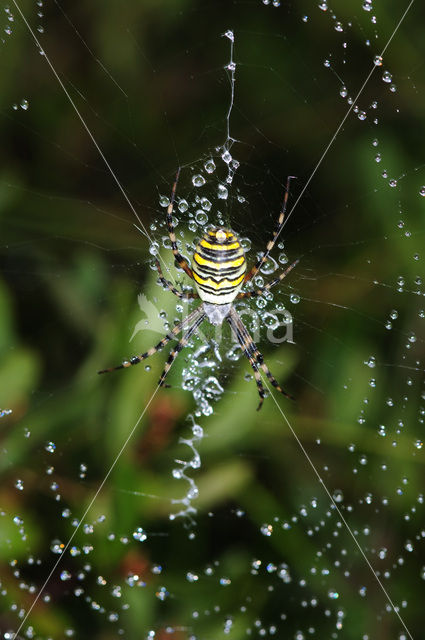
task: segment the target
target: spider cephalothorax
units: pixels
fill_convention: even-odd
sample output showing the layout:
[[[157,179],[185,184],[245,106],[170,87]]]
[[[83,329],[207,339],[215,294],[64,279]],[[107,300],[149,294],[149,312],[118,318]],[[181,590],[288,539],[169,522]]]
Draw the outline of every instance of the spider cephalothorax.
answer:
[[[179,291],[163,276],[159,261],[156,262],[161,284],[181,299],[193,299],[198,298],[203,302],[194,311],[168,333],[158,344],[142,354],[133,357],[118,366],[99,371],[103,373],[135,365],[162,349],[165,345],[182,331],[183,335],[169,356],[158,384],[163,385],[172,363],[203,321],[207,319],[212,325],[220,325],[225,319],[229,324],[253,370],[260,398],[259,410],[261,408],[265,394],[259,369],[263,371],[274,387],[285,396],[290,397],[281,387],[269,370],[256,346],[232,304],[235,299],[261,296],[285,277],[297,265],[298,259],[277,277],[260,289],[243,292],[241,288],[258,273],[261,267],[267,259],[282,228],[289,192],[290,176],[288,180],[283,205],[273,236],[267,245],[265,252],[248,273],[243,247],[238,238],[231,230],[221,227],[208,230],[196,246],[191,267],[179,252],[172,219],[178,176],[178,172],[173,188],[167,211],[167,224],[173,254],[177,263],[194,282],[198,293]]]

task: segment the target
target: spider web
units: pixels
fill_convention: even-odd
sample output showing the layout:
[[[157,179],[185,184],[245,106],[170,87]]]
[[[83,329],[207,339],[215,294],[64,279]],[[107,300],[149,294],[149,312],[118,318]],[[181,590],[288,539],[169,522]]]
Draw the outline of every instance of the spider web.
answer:
[[[4,232],[3,236],[1,425],[3,438],[1,514],[2,610],[0,627],[3,637],[54,638],[174,638],[260,637],[419,638],[419,601],[424,579],[422,467],[423,463],[423,276],[421,248],[424,182],[420,140],[422,108],[420,8],[414,4],[384,55],[380,57],[407,8],[390,3],[384,10],[366,2],[284,5],[256,2],[245,4],[150,8],[144,18],[140,6],[94,9],[37,2],[21,9],[122,187],[121,193],[19,16],[18,7],[4,6],[3,66],[5,73],[2,112],[8,160],[2,178]],[[270,296],[238,305],[274,374],[296,398],[295,406],[273,394],[258,415],[256,391],[249,366],[225,329],[222,337],[206,325],[172,367],[169,391],[155,389],[165,358],[159,354],[136,369],[101,380],[94,371],[152,346],[189,308],[157,286],[152,257],[159,252],[168,278],[187,287],[187,279],[172,266],[163,215],[177,166],[182,166],[177,193],[176,230],[183,255],[190,257],[194,242],[207,223],[228,225],[241,236],[251,265],[269,239],[281,206],[287,175],[294,175],[286,226],[255,284],[260,287],[297,257],[301,262]],[[292,318],[293,340],[275,343],[269,337],[285,311]],[[351,106],[351,110],[322,163],[318,162]],[[13,74],[18,60],[22,77]]]

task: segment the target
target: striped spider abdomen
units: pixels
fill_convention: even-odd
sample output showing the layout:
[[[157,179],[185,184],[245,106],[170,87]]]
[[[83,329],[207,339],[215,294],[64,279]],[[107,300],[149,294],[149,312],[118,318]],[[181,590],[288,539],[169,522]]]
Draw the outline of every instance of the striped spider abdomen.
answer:
[[[244,251],[238,238],[232,231],[224,228],[215,228],[206,232],[196,247],[193,257],[192,270],[196,288],[202,301],[214,305],[227,305],[234,300],[243,284],[246,271],[246,261]]]

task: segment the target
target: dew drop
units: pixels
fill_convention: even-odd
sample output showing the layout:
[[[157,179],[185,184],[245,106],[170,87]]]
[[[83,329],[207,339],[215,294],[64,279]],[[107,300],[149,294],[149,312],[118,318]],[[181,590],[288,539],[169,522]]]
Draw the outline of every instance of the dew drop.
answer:
[[[60,575],[60,579],[63,581],[67,581],[71,579],[71,577],[72,577],[70,572],[66,570],[63,570]]]
[[[209,174],[213,173],[216,168],[216,166],[213,160],[211,158],[204,163],[204,168]]]
[[[87,469],[87,465],[83,463],[81,463],[79,467],[79,477],[83,480],[86,476]]]
[[[133,533],[133,538],[138,541],[140,542],[144,542],[147,538],[147,536],[143,529],[144,528],[138,527]]]
[[[245,238],[240,238],[240,241],[241,245],[245,252],[246,252],[250,251],[251,247],[251,241],[249,238],[243,237]]]
[[[364,365],[365,363],[368,367],[373,368],[376,366],[376,359],[375,357],[371,355],[368,359],[364,361]]]
[[[226,164],[230,164],[231,160],[232,162],[232,157],[229,151],[227,150],[225,150],[221,156],[223,160]]]
[[[278,328],[279,326],[279,320],[277,316],[271,313],[267,312],[262,316],[262,317],[264,325],[274,330]]]
[[[196,211],[195,215],[195,219],[196,223],[202,226],[204,226],[208,221],[208,217],[206,213],[201,209],[200,209]]]
[[[198,174],[197,174],[192,177],[192,182],[195,187],[200,187],[204,185],[206,181],[205,182],[205,178],[202,175]]]
[[[409,540],[406,540],[404,547],[408,552],[412,552],[414,549],[413,543]]]
[[[187,572],[186,575],[186,579],[190,582],[196,582],[199,580],[199,576],[196,574],[192,572]]]
[[[228,190],[223,184],[219,184],[217,190],[217,194],[219,199],[227,199],[228,195]]]
[[[278,267],[278,266],[275,260],[269,256],[269,257],[266,261],[262,266],[260,271],[266,275],[269,275],[273,273]]]
[[[178,204],[178,210],[183,213],[187,211],[189,207],[188,203],[185,199],[181,199]]]
[[[194,437],[198,439],[204,438],[203,437],[204,433],[202,427],[201,427],[198,425],[194,425],[192,428],[192,432]]]
[[[204,209],[206,211],[210,211],[212,207],[212,204],[207,198],[203,197],[200,202],[202,209]]]
[[[273,526],[270,524],[263,524],[260,530],[263,535],[269,537],[272,535],[273,531]]]

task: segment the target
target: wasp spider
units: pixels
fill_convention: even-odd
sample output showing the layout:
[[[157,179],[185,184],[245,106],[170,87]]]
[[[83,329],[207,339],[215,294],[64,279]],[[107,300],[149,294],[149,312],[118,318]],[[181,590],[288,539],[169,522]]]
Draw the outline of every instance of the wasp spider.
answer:
[[[244,251],[237,236],[231,231],[221,227],[208,230],[197,245],[194,253],[192,266],[179,254],[172,218],[176,190],[179,172],[174,183],[166,217],[168,230],[173,254],[177,263],[194,282],[198,293],[179,291],[164,277],[158,259],[156,263],[161,284],[180,299],[190,299],[199,298],[202,302],[198,307],[168,333],[158,344],[142,354],[131,357],[118,366],[99,371],[103,373],[132,366],[137,364],[159,351],[170,341],[174,339],[183,331],[182,337],[170,354],[158,383],[162,387],[173,362],[205,319],[214,325],[220,325],[225,319],[229,324],[253,370],[260,398],[260,402],[257,411],[261,408],[265,394],[259,369],[262,370],[275,388],[286,397],[291,398],[289,394],[285,392],[271,373],[232,303],[235,299],[256,297],[261,296],[281,281],[297,265],[298,259],[290,265],[274,279],[263,287],[252,291],[241,291],[242,286],[255,276],[267,259],[282,228],[289,193],[290,177],[288,179],[282,209],[271,240],[267,243],[266,252],[248,272]]]

